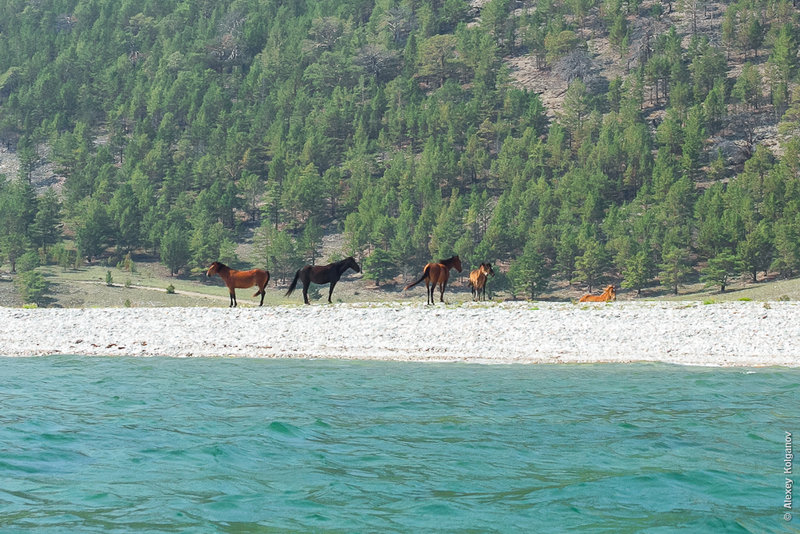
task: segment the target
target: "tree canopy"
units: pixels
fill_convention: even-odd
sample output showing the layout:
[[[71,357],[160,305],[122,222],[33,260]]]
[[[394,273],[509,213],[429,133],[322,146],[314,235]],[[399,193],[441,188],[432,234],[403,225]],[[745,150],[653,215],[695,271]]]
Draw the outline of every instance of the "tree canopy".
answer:
[[[467,266],[487,261],[510,267],[512,284],[522,293],[537,296],[553,276],[592,287],[607,280],[623,281],[634,290],[661,284],[676,292],[692,269],[704,268],[705,280],[723,285],[740,269],[752,275],[772,269],[791,276],[800,270],[800,196],[797,140],[783,139],[779,158],[767,158],[757,146],[756,121],[771,118],[789,132],[797,127],[798,11],[792,4],[742,0],[727,7],[718,39],[709,39],[694,3],[681,4],[691,24],[677,29],[661,9],[644,14],[637,3],[568,1],[516,3],[492,0],[478,11],[464,0],[421,2],[389,0],[327,0],[316,2],[265,0],[59,0],[51,2],[9,1],[0,6],[0,140],[18,154],[19,174],[0,180],[0,254],[12,267],[27,250],[53,250],[66,234],[84,259],[139,250],[160,258],[174,274],[187,267],[201,267],[242,237],[244,227],[259,226],[258,257],[288,273],[299,260],[316,261],[323,233],[344,232],[347,252],[362,257],[376,282],[410,272],[431,258],[459,253]],[[538,93],[513,80],[508,60],[528,56],[560,77],[567,88],[554,109],[547,109]],[[600,72],[588,40],[607,40],[623,75],[612,79]],[[59,195],[34,189],[35,169],[48,162],[63,185]],[[728,130],[738,132],[741,159],[710,149],[712,137]]]

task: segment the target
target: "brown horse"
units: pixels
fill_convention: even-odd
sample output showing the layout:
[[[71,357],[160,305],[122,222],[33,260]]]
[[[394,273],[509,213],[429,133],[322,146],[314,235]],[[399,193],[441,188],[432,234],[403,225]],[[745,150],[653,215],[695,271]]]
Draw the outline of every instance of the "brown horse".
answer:
[[[322,266],[315,266],[307,265],[297,271],[295,276],[286,294],[288,297],[295,289],[299,279],[303,284],[303,295],[305,304],[310,304],[308,297],[308,289],[311,282],[318,284],[326,284],[330,283],[328,302],[331,303],[331,296],[335,286],[345,271],[350,268],[358,274],[362,270],[352,256],[337,262]]]
[[[469,283],[472,289],[473,300],[485,300],[485,288],[488,276],[490,275],[494,276],[494,272],[491,263],[481,263],[478,269],[471,271],[469,277]]]
[[[463,271],[459,256],[456,255],[448,259],[441,260],[437,263],[429,263],[424,267],[422,276],[417,280],[404,288],[404,291],[416,285],[425,280],[426,284],[426,295],[427,297],[426,304],[434,304],[434,291],[437,284],[439,285],[440,293],[440,301],[444,303],[443,296],[449,277],[449,269],[454,268],[459,272]]]
[[[259,289],[253,296],[261,295],[261,300],[259,306],[262,306],[265,293],[265,287],[269,281],[270,275],[268,271],[256,269],[245,271],[239,271],[231,268],[219,262],[215,261],[211,265],[207,271],[206,276],[211,277],[217,274],[222,278],[229,290],[230,296],[230,307],[237,307],[235,288],[248,288],[256,285]]]
[[[583,296],[579,299],[579,302],[605,302],[609,301],[616,300],[616,293],[615,289],[613,285],[608,285],[605,289],[601,295],[595,295],[587,294]]]

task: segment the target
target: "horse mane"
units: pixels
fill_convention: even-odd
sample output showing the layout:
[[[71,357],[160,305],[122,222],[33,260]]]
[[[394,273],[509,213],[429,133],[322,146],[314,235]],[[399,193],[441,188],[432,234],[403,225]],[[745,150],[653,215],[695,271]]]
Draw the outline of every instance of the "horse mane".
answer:
[[[336,266],[341,265],[351,260],[354,261],[356,260],[351,256],[346,258],[327,264],[327,266]]]
[[[451,257],[446,259],[441,259],[436,262],[449,268],[454,268],[453,265],[456,261],[460,261],[459,255],[455,255]]]
[[[341,266],[342,266],[346,264],[352,264],[350,263],[357,265],[357,263],[354,257],[350,256],[348,257],[333,263],[330,265]]]

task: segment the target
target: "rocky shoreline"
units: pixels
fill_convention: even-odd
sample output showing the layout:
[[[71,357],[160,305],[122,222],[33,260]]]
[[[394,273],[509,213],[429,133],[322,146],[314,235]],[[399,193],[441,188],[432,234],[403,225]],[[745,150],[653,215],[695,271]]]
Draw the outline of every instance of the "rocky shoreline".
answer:
[[[31,356],[57,354],[193,357],[322,358],[444,362],[517,363],[662,362],[689,365],[730,366],[800,366],[800,302],[734,302],[705,305],[694,302],[616,302],[607,304],[535,303],[517,302],[428,306],[420,304],[348,304],[251,308],[165,308],[43,309],[0,308],[0,356]]]

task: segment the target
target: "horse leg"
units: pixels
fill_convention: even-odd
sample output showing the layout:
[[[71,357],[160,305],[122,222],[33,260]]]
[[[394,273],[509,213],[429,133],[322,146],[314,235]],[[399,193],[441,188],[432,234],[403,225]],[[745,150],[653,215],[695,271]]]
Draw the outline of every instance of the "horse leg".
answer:
[[[308,297],[308,289],[310,284],[311,283],[304,280],[303,283],[303,293],[304,303],[308,305],[310,304]]]
[[[331,298],[334,288],[337,282],[338,281],[332,281],[331,280],[330,285],[328,300],[329,303],[332,303]]]
[[[231,289],[230,292],[230,303],[229,307],[236,307],[237,305],[235,293],[235,289]]]
[[[263,306],[263,302],[265,295],[265,285],[261,287],[260,291],[261,297],[259,306]]]
[[[444,303],[443,297],[447,283],[446,281],[439,283],[440,291],[440,302]]]

